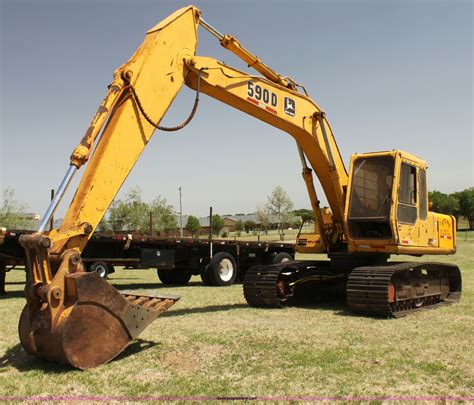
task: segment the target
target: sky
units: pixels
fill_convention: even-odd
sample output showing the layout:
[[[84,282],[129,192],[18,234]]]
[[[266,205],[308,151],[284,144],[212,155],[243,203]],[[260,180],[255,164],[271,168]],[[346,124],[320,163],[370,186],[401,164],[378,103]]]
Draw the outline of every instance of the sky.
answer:
[[[288,75],[304,85],[312,98],[325,110],[347,168],[352,153],[397,149],[406,150],[428,161],[428,188],[449,193],[473,186],[473,81],[472,32],[473,10],[471,1],[361,1],[216,1],[194,1],[202,11],[203,18],[221,32],[235,35],[242,44],[282,75]],[[175,10],[190,3],[181,1],[42,0],[0,0],[0,125],[0,188],[15,188],[17,199],[27,204],[30,212],[43,214],[48,205],[51,189],[58,186],[68,167],[70,154],[82,137],[105,94],[115,69],[128,60],[142,41],[146,31]],[[195,118],[185,129],[176,133],[156,132],[117,196],[123,197],[128,189],[139,185],[146,201],[159,195],[179,210],[178,187],[182,187],[183,213],[205,216],[211,205],[220,214],[250,213],[266,202],[266,198],[278,184],[285,189],[297,208],[310,208],[295,142],[289,135],[204,95]],[[216,39],[202,28],[199,33],[198,55],[213,57],[237,68],[249,71],[242,61],[221,47]],[[182,122],[191,110],[195,93],[184,87],[161,124],[172,125]],[[57,215],[64,215],[80,176],[77,175]],[[326,200],[318,184],[317,191],[324,206]]]

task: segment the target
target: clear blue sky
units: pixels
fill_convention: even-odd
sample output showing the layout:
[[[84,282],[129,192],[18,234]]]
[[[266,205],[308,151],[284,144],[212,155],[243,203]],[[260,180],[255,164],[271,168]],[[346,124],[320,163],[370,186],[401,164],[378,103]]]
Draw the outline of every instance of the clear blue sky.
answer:
[[[306,86],[314,100],[325,109],[347,166],[351,153],[399,148],[423,157],[429,164],[429,188],[450,192],[473,186],[472,79],[472,1],[201,1],[194,3],[203,11],[203,17],[222,32],[235,34],[241,42],[281,74],[291,76]],[[127,61],[142,40],[146,31],[173,11],[189,3],[181,1],[41,1],[1,0],[1,136],[0,187],[14,186],[18,198],[29,205],[30,210],[42,214],[48,204],[49,190],[56,187],[67,169],[69,155],[81,138],[105,93],[115,68]],[[220,214],[254,211],[276,185],[284,186],[297,207],[309,207],[295,144],[288,135],[203,95],[197,116],[185,130],[172,134],[157,132],[126,182],[124,189],[137,185],[142,188],[145,200],[160,195],[178,208],[178,187],[182,185],[184,212],[205,216],[210,204]],[[205,31],[201,29],[198,52],[240,68],[245,66]],[[169,124],[180,123],[192,107],[193,93],[184,88],[163,122]]]

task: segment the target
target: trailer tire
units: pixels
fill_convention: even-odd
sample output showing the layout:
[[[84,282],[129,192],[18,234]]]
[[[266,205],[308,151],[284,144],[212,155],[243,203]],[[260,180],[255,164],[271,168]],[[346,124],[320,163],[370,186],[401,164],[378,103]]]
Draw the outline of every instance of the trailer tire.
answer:
[[[159,279],[162,283],[163,284],[170,284],[170,281],[168,276],[169,272],[167,269],[157,269],[157,274]]]
[[[115,273],[115,269],[113,264],[109,263],[107,263],[108,269],[108,275],[112,274],[110,273]]]
[[[280,252],[275,255],[272,260],[272,264],[279,264],[288,261],[294,260],[294,259],[289,253],[285,252]]]
[[[190,270],[179,268],[173,269],[157,269],[158,276],[161,282],[165,285],[186,285],[192,277],[192,273]]]
[[[110,271],[109,266],[106,262],[100,261],[96,261],[90,265],[90,272],[96,272],[101,278],[106,279],[108,278],[108,275]]]
[[[235,259],[231,254],[224,252],[219,252],[211,259],[205,271],[209,280],[213,285],[218,286],[225,286],[232,285],[237,277],[238,271],[237,265]]]
[[[210,276],[208,270],[208,266],[206,266],[206,268],[201,272],[200,276],[202,281],[205,286],[212,286],[215,284],[213,284]]]

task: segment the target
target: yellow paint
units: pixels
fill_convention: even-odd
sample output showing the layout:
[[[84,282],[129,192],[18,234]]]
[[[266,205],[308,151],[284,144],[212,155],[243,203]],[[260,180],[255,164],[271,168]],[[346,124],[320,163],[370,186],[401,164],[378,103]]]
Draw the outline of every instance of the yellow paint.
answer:
[[[323,245],[321,239],[321,235],[316,233],[305,233],[300,235],[297,242],[296,247],[296,252],[305,254],[324,253]]]
[[[456,229],[454,217],[442,214],[435,214],[438,225],[438,235],[439,247],[445,249],[455,248],[456,235],[455,232]]]

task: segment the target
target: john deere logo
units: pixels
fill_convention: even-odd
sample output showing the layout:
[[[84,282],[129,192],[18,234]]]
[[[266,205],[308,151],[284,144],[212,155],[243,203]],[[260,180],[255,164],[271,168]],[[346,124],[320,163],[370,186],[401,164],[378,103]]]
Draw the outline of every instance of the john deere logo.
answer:
[[[288,115],[294,117],[295,115],[295,102],[294,100],[287,97],[285,97],[284,100],[284,112]]]

